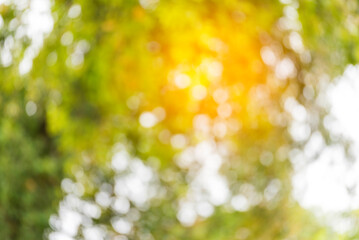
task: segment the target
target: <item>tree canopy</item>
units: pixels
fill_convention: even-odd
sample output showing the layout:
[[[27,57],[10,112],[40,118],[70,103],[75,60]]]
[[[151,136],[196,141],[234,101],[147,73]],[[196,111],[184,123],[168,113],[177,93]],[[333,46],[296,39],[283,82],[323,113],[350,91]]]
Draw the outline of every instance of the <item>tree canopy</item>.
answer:
[[[341,73],[346,65],[358,62],[357,1],[264,0],[179,0],[60,0],[56,1],[30,0],[25,1],[0,1],[0,198],[0,238],[6,239],[263,239],[355,239],[358,235],[355,228],[350,234],[336,232],[298,204],[292,195],[293,166],[289,158],[300,150],[314,132],[321,132],[327,144],[340,140],[331,138],[322,124],[328,109],[318,103],[322,83]]]

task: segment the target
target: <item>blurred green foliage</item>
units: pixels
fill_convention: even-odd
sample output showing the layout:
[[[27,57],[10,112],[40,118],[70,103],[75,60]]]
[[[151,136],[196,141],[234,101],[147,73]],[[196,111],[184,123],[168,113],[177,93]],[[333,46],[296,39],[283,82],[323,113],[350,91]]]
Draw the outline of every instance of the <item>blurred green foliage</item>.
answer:
[[[17,37],[18,29],[27,24],[23,19],[28,7],[21,8],[14,3],[0,3],[0,13],[4,23],[0,30],[0,42],[3,66],[0,73],[0,239],[35,239],[48,238],[51,231],[56,232],[56,226],[49,227],[50,215],[57,212],[61,198],[70,195],[61,191],[61,180],[67,176],[84,188],[76,196],[84,201],[95,202],[96,194],[107,184],[114,189],[118,175],[111,167],[114,146],[119,143],[132,155],[155,169],[159,184],[165,193],[151,198],[147,209],[140,209],[140,217],[127,237],[131,239],[148,239],[148,232],[155,239],[341,239],[337,233],[318,223],[311,213],[301,208],[291,196],[291,165],[288,159],[289,150],[301,144],[293,141],[287,129],[291,117],[283,110],[285,99],[292,97],[312,111],[315,107],[312,99],[303,96],[303,88],[307,86],[317,88],[317,77],[323,74],[338,74],[346,64],[356,62],[356,29],[350,30],[344,23],[352,16],[355,25],[357,3],[350,1],[354,8],[341,1],[282,1],[288,4],[275,1],[197,0],[176,1],[168,0],[153,1],[115,0],[70,1],[60,0],[52,3],[53,30],[45,36],[44,44],[34,60],[31,72],[20,74],[21,62],[34,39],[27,36]],[[228,201],[215,207],[212,216],[198,218],[191,226],[184,227],[178,219],[178,211],[181,200],[186,198],[195,170],[179,166],[178,161],[185,148],[176,146],[174,135],[184,139],[187,150],[206,140],[226,149],[219,172],[226,178],[230,192],[234,195],[241,191],[241,186],[251,186],[262,198],[247,211],[234,211]],[[117,233],[110,220],[121,215],[109,207],[102,207],[101,216],[91,218],[91,224],[105,229],[108,239],[115,239]],[[283,59],[294,69],[283,76],[262,59],[261,52],[265,46],[270,46],[278,58]],[[144,112],[150,112],[158,119],[165,113],[165,118],[149,128],[139,122]],[[288,35],[299,32],[307,49],[296,49],[288,41]],[[200,130],[194,120],[203,115],[211,122],[209,132]],[[263,197],[270,183],[279,183],[279,191],[271,198]],[[191,79],[187,86],[182,87],[177,81],[178,73]],[[7,66],[3,54],[10,47],[12,59]],[[80,229],[73,237],[82,240],[85,231]],[[312,131],[321,128],[320,123],[312,123]],[[132,201],[131,208],[139,207]],[[221,96],[219,89],[226,91]]]

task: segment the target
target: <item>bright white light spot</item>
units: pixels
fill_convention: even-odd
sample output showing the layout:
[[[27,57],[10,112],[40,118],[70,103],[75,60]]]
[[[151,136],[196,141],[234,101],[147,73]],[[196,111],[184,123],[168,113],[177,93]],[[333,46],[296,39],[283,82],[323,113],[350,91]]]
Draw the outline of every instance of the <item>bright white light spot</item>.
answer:
[[[139,0],[141,6],[145,9],[154,9],[159,1],[160,0]]]
[[[76,51],[70,55],[67,59],[66,61],[66,65],[69,67],[77,67],[81,66],[84,60],[84,56],[83,53],[77,51],[76,53]]]
[[[204,59],[201,64],[200,63],[199,69],[205,73],[210,81],[216,81],[220,80],[223,71],[223,67],[222,63],[214,59]]]
[[[186,146],[187,142],[187,138],[182,134],[177,134],[171,137],[171,143],[172,147],[179,149],[184,148]]]
[[[289,42],[292,49],[298,53],[302,53],[304,51],[304,47],[302,41],[302,39],[299,33],[295,32],[291,32],[289,36]]]
[[[182,168],[187,168],[187,169],[192,165],[195,160],[193,154],[194,156],[194,149],[192,147],[188,147],[182,151],[178,158],[176,158],[176,161],[179,167],[180,166]]]
[[[151,112],[143,112],[140,116],[139,120],[141,125],[146,128],[150,128],[156,125],[158,121],[156,115]]]
[[[130,222],[121,218],[115,218],[111,220],[112,224],[112,225],[116,232],[124,234],[129,234],[131,232],[133,224]]]
[[[4,48],[7,49],[11,49],[13,48],[15,43],[14,39],[11,35],[7,37],[6,36],[4,43]]]
[[[73,35],[72,33],[68,31],[69,32],[66,32],[62,35],[61,40],[61,44],[65,46],[66,46],[70,45],[73,41]]]
[[[202,175],[200,175],[199,179],[198,179],[204,187],[209,195],[209,200],[213,205],[218,206],[223,204],[226,202],[230,195],[227,182],[225,178],[219,174],[215,167],[214,170],[215,171],[211,171]],[[213,163],[208,167],[213,167],[215,166]]]
[[[111,203],[111,198],[109,193],[105,192],[101,192],[97,193],[95,197],[96,203],[105,208],[108,207]]]
[[[50,227],[53,229],[60,229],[61,227],[61,221],[58,216],[54,215],[51,215],[49,221]]]
[[[208,72],[211,77],[212,75],[212,78],[217,78],[221,77],[223,69],[223,67],[221,63],[217,61],[215,61],[211,62],[208,66]]]
[[[29,73],[32,68],[32,58],[28,57],[30,58],[25,58],[20,62],[19,67],[19,71],[20,75],[23,75]]]
[[[75,239],[71,237],[64,233],[60,232],[53,232],[49,234],[49,239],[52,240],[73,240]]]
[[[299,142],[302,141],[307,140],[311,132],[311,128],[307,122],[308,118],[306,109],[293,98],[287,98],[285,102],[284,106],[287,112],[288,112],[292,115],[293,119],[293,120],[290,125],[289,130],[289,131],[291,135],[294,140]]]
[[[51,5],[49,1],[36,0],[32,0],[31,2],[30,0],[30,8],[35,11],[38,12],[47,12],[51,7]]]
[[[32,101],[28,101],[25,108],[26,112],[28,116],[33,116],[37,111],[37,107],[36,103]]]
[[[71,18],[77,18],[81,13],[81,6],[79,4],[75,4],[72,6],[71,7],[68,12],[68,17]]]
[[[273,154],[270,152],[266,151],[262,153],[260,157],[260,161],[262,165],[267,166],[268,166],[272,163],[273,159]]]
[[[228,91],[224,89],[218,89],[213,93],[213,97],[215,101],[219,104],[226,102],[229,96]]]
[[[179,221],[180,221],[182,225],[187,227],[192,226],[195,222],[197,218],[197,216],[196,212],[192,203],[191,203],[186,202],[181,204],[180,209],[177,214],[177,217]]]
[[[325,145],[325,141],[321,133],[319,132],[314,132],[306,144],[304,148],[304,152],[306,157],[311,158],[315,157],[324,147]]]
[[[127,151],[122,150],[122,151],[115,153],[113,157],[112,158],[112,166],[114,170],[119,171],[123,171],[127,168],[130,158],[129,153],[128,155]]]
[[[123,197],[117,197],[112,206],[114,210],[121,214],[125,214],[129,211],[130,207],[130,203],[127,198]]]
[[[155,108],[152,112],[154,113],[157,118],[159,122],[160,121],[164,120],[166,116],[166,112],[164,108],[160,107]]]
[[[281,186],[281,184],[280,180],[276,179],[274,179],[269,183],[264,192],[264,196],[267,201],[271,201],[272,199],[276,197],[276,196],[280,190]]]
[[[290,126],[289,129],[289,133],[290,133],[292,138],[296,141],[299,142],[307,140],[310,135],[311,131],[309,124],[304,123],[296,121],[293,121]]]
[[[72,237],[76,235],[78,231],[78,229],[81,223],[81,215],[78,213],[69,209],[64,207],[60,207],[59,214],[61,221],[61,228],[62,232],[66,233],[67,235]]]
[[[0,30],[4,25],[4,21],[1,15],[0,16]]]
[[[201,202],[196,205],[196,210],[199,216],[206,218],[212,215],[214,211],[214,209],[213,205],[205,201],[203,202]]]
[[[66,178],[62,180],[61,183],[61,187],[63,191],[67,193],[71,193],[73,188],[72,185],[73,187],[73,183],[70,179]]]
[[[210,128],[210,124],[211,120],[209,116],[205,114],[200,114],[195,116],[193,121],[193,125],[196,130],[201,131],[206,133],[209,132]]]
[[[264,63],[270,66],[274,66],[276,64],[277,58],[275,54],[271,48],[266,46],[267,47],[263,47],[260,52],[262,59]]]
[[[91,48],[90,43],[86,40],[81,40],[76,44],[75,51],[75,52],[83,54],[87,53],[90,49]]]
[[[12,63],[12,59],[13,61],[12,55],[10,51],[11,50],[4,48],[6,49],[1,49],[1,62],[4,67],[7,67],[11,65]]]
[[[88,202],[85,202],[82,207],[83,213],[87,216],[92,218],[97,219],[101,216],[101,210],[96,204]]]
[[[174,81],[175,83],[178,88],[183,89],[189,86],[191,82],[191,80],[189,76],[185,74],[181,73],[180,74],[176,74],[174,78]]]
[[[74,52],[72,55],[71,53],[70,60],[72,66],[77,66],[81,65],[84,61],[84,54],[81,52]]]
[[[207,94],[207,90],[205,86],[201,85],[197,85],[192,88],[192,96],[197,100],[201,100],[205,98]]]
[[[89,228],[85,228],[81,231],[83,231],[84,238],[87,240],[103,240],[105,236],[105,234],[104,230],[98,227],[87,227]]]
[[[307,118],[307,112],[305,108],[301,105],[293,98],[287,98],[285,102],[285,107],[286,111],[290,113],[295,120],[299,122],[304,122]]]
[[[288,19],[295,20],[298,18],[298,13],[296,9],[292,6],[288,5],[290,6],[285,6],[283,10],[284,14]]]
[[[131,163],[130,168],[133,172],[138,174],[140,179],[144,182],[147,182],[151,180],[153,176],[153,172],[152,172],[151,168],[148,167],[143,164],[142,160],[135,158]]]
[[[137,110],[139,108],[141,101],[141,100],[140,96],[136,95],[129,97],[126,103],[129,109],[133,110]]]
[[[282,80],[286,79],[290,77],[295,77],[296,75],[296,70],[295,66],[293,62],[290,58],[285,58],[282,60],[276,65],[275,70],[275,74],[277,78]]]
[[[232,196],[231,204],[234,209],[241,212],[245,212],[245,211],[249,210],[250,206],[250,204],[248,200],[244,195],[239,194],[233,197]]]

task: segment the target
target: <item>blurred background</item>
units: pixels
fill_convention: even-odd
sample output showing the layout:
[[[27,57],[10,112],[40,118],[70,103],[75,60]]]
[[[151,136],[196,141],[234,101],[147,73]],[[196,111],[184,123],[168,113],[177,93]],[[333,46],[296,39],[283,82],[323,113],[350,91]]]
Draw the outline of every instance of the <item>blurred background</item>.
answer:
[[[84,239],[88,240],[221,239],[287,240],[302,239],[358,239],[359,179],[359,69],[357,65],[359,58],[359,2],[354,0],[117,0],[0,0],[0,238],[6,240],[22,240],[39,239],[61,240]]]

